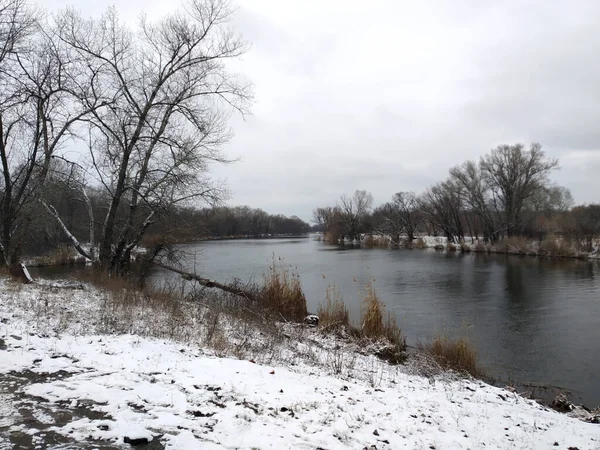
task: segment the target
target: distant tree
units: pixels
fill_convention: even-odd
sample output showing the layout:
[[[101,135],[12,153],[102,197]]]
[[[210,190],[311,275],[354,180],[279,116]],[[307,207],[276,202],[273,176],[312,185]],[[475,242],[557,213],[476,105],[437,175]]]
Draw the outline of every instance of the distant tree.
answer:
[[[401,235],[405,234],[410,242],[414,240],[417,229],[424,219],[424,215],[416,195],[412,192],[399,192],[393,195],[392,201],[378,207],[373,211],[374,224],[379,232],[392,236],[392,237],[398,245]]]
[[[492,199],[489,178],[484,175],[480,166],[473,161],[467,161],[460,166],[455,167],[450,170],[450,175],[456,191],[463,201],[463,205],[467,212],[471,212],[477,219],[477,223],[481,225],[484,241],[489,242],[493,244],[497,241],[503,231],[498,222],[499,215],[497,210],[497,206]],[[477,228],[474,224],[474,230],[473,234],[478,235]]]
[[[520,231],[519,227],[522,225],[523,213],[528,201],[539,192],[548,188],[550,171],[558,166],[558,160],[546,156],[539,143],[533,143],[529,150],[525,150],[523,144],[509,145],[501,145],[482,158],[480,163],[482,174],[492,193],[492,201],[502,216],[501,226],[505,229],[508,235],[512,235]]]
[[[462,208],[463,205],[459,189],[453,181],[449,179],[432,187],[423,193],[419,199],[420,204],[426,218],[432,226],[442,231],[449,241],[457,243],[464,238],[464,232],[461,218]]]
[[[375,208],[372,215],[372,221],[374,232],[389,236],[393,245],[399,245],[401,237],[404,232],[404,223],[401,217],[398,206],[392,202],[387,202]]]
[[[341,213],[343,237],[353,241],[361,241],[363,233],[370,231],[367,224],[371,211],[373,202],[373,198],[371,194],[364,190],[357,190],[351,198],[346,195],[342,195],[339,202],[338,207]]]
[[[313,212],[313,220],[317,225],[325,234],[326,239],[332,242],[337,242],[341,239],[343,234],[342,215],[341,209],[337,206],[332,207],[328,206],[326,207],[322,207],[316,208]]]
[[[592,204],[588,205],[578,206],[572,209],[570,214],[573,219],[570,231],[572,235],[580,244],[584,251],[592,251],[600,238],[600,204]]]
[[[407,236],[408,240],[411,242],[415,239],[415,235],[418,228],[424,219],[423,211],[422,210],[417,197],[414,192],[399,192],[393,195],[393,203],[398,207],[400,221],[403,225],[404,232]]]

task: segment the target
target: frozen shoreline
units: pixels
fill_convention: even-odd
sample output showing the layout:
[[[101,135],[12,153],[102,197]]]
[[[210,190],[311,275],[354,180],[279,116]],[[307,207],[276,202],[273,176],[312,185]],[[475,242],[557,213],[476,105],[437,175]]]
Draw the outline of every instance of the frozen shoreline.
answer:
[[[44,442],[44,434],[54,433],[72,443],[89,444],[88,440],[128,448],[123,439],[150,439],[172,449],[205,448],[395,449],[400,448],[450,449],[467,448],[503,449],[518,448],[600,449],[600,426],[573,419],[509,392],[480,382],[442,377],[430,379],[411,374],[406,366],[392,366],[349,348],[343,353],[328,353],[332,343],[313,329],[304,331],[304,342],[287,344],[314,356],[302,358],[285,346],[280,349],[281,358],[269,362],[218,357],[214,351],[194,344],[128,334],[98,334],[95,325],[104,295],[92,287],[69,289],[39,285],[8,285],[4,279],[0,284],[0,375],[17,375],[27,370],[35,374],[58,374],[24,383],[11,392],[9,383],[0,387],[0,450],[11,448],[11,436],[26,434],[35,443]],[[28,403],[45,430],[28,428],[18,409]],[[97,414],[73,414],[73,419],[63,425],[47,411],[80,411],[84,406]],[[335,361],[330,358],[339,358],[342,370],[334,374]],[[45,414],[34,410],[43,403]]]

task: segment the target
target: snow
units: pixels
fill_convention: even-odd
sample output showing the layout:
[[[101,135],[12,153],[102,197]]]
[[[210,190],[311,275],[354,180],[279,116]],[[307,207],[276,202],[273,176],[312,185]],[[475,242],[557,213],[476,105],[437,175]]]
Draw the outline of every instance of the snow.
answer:
[[[21,385],[17,390],[22,399],[42,398],[57,408],[75,409],[87,405],[99,417],[76,415],[65,424],[55,424],[43,431],[27,426],[24,432],[35,435],[36,442],[43,442],[43,433],[51,431],[74,441],[98,440],[124,444],[124,438],[158,440],[168,449],[360,449],[374,445],[378,449],[476,449],[540,449],[557,448],[600,449],[600,426],[569,418],[509,392],[476,381],[447,378],[429,379],[410,374],[403,366],[389,366],[367,355],[353,355],[354,370],[336,375],[321,362],[275,360],[270,364],[215,356],[213,352],[193,344],[127,334],[116,335],[96,334],[93,326],[73,323],[57,333],[57,322],[40,320],[39,308],[31,307],[54,296],[63,300],[65,309],[80,319],[72,309],[78,304],[86,317],[93,317],[100,309],[102,295],[92,289],[60,291],[57,287],[29,285],[8,289],[0,283],[0,338],[5,340],[8,349],[0,352],[0,375],[28,369],[37,374],[57,374]],[[6,403],[0,396],[0,449],[9,448],[9,436],[21,429],[17,397]],[[318,339],[316,330],[308,330],[309,337]],[[54,423],[40,412],[45,423]]]

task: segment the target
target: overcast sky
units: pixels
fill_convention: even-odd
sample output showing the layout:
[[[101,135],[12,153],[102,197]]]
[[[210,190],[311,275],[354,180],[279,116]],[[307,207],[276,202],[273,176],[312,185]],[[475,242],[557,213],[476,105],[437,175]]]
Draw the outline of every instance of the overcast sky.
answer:
[[[435,1],[375,0],[239,0],[234,26],[253,46],[236,68],[254,83],[256,100],[251,118],[232,117],[235,136],[225,149],[228,156],[242,158],[238,163],[215,169],[215,176],[227,178],[232,195],[231,204],[246,204],[272,213],[295,214],[310,221],[314,207],[333,204],[341,194],[364,188],[373,193],[376,203],[386,202],[394,192],[410,190],[418,192],[446,177],[449,167],[483,155],[498,144],[539,141],[550,156],[559,157],[561,169],[553,174],[554,181],[571,189],[576,202],[600,202],[600,1],[594,0],[439,0]],[[97,15],[113,3],[132,23],[142,10],[154,18],[175,7],[177,0],[44,0],[39,3],[48,10],[74,5],[88,15]]]

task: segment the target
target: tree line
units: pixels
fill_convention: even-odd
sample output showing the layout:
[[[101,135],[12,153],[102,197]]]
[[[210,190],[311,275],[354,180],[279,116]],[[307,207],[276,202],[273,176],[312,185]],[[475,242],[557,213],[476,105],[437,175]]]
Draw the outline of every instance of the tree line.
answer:
[[[0,262],[7,265],[19,262],[24,248],[41,227],[40,216],[50,220],[81,254],[111,273],[126,272],[133,251],[150,228],[182,206],[219,203],[226,195],[225,187],[210,177],[210,164],[230,162],[222,152],[222,146],[232,136],[226,122],[232,112],[246,113],[252,100],[251,87],[244,79],[229,70],[227,62],[243,54],[248,46],[229,25],[232,11],[226,0],[189,0],[179,9],[154,22],[142,15],[134,28],[125,23],[113,7],[98,18],[86,18],[73,8],[48,14],[24,0],[0,0]],[[78,217],[73,217],[73,209],[60,208],[67,200],[57,194],[66,191],[77,205]],[[77,237],[84,236],[89,245],[81,245]],[[87,223],[87,231],[76,230]]]
[[[572,238],[580,248],[591,251],[595,241],[600,235],[600,204],[573,206],[573,198],[569,190],[552,182],[550,178],[551,171],[558,168],[558,160],[548,157],[537,142],[527,148],[521,144],[499,146],[476,161],[471,160],[450,169],[448,177],[418,195],[412,192],[393,193],[392,200],[374,208],[372,194],[358,189],[351,198],[343,194],[336,205],[320,207],[314,210],[314,219],[329,241],[360,241],[367,235],[387,235],[396,246],[403,240],[410,243],[420,234],[445,236],[451,244],[463,242],[466,238],[493,245],[506,237],[517,236],[542,240],[550,233]]]
[[[139,244],[149,250],[155,247],[206,239],[221,238],[255,238],[287,235],[292,236],[304,235],[312,230],[312,226],[296,216],[287,216],[280,214],[270,214],[260,209],[246,206],[234,206],[217,205],[205,208],[177,206],[170,208],[169,213],[159,215],[148,229]],[[64,233],[63,225],[87,246],[89,242],[95,242],[94,235],[101,235],[103,223],[94,219],[102,216],[107,203],[110,199],[104,190],[96,187],[88,187],[84,192],[62,182],[62,178],[55,178],[50,176],[45,185],[44,199],[61,219],[61,224],[55,220],[48,220],[49,216],[44,210],[30,218],[27,236],[20,240],[20,252],[25,256],[35,256],[51,253],[58,248],[72,247],[72,239]],[[152,211],[142,204],[140,211],[147,215]]]

